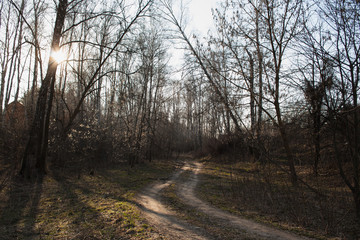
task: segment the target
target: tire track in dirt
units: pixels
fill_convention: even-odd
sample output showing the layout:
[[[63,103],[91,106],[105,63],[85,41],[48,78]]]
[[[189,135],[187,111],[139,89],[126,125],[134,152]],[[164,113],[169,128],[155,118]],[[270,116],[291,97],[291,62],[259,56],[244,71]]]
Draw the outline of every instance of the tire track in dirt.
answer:
[[[195,189],[198,182],[198,174],[200,171],[202,166],[200,162],[187,163],[182,168],[183,171],[190,171],[192,172],[186,182],[181,183],[178,188],[178,193],[183,200],[189,205],[211,217],[215,218],[219,224],[223,224],[227,226],[231,225],[231,227],[243,230],[244,231],[253,235],[257,238],[264,239],[279,239],[300,240],[309,239],[294,234],[276,229],[238,216],[233,215],[229,213],[214,207],[196,197],[195,193]]]
[[[171,179],[164,182],[158,182],[148,187],[137,196],[137,201],[144,214],[147,219],[156,229],[160,231],[163,236],[159,236],[159,238],[170,239],[192,239],[201,240],[210,239],[209,237],[205,237],[205,234],[198,228],[193,227],[177,218],[175,213],[169,210],[165,205],[161,203],[161,195],[159,192],[177,181],[180,175],[183,171],[183,169],[179,169],[171,178]]]
[[[227,228],[228,227],[246,232],[247,236],[252,239],[274,239],[303,240],[308,238],[302,237],[289,232],[276,229],[229,213],[212,206],[196,197],[195,193],[195,189],[199,181],[198,175],[201,169],[202,164],[198,162],[186,161],[180,169],[176,171],[170,179],[165,181],[155,183],[146,188],[137,195],[137,200],[138,206],[143,210],[144,216],[161,234],[157,237],[161,239],[194,239],[198,240],[213,239],[217,239],[217,236],[211,236],[202,228],[192,226],[176,217],[176,213],[168,209],[161,201],[161,191],[173,184],[175,184],[179,198],[187,205],[192,208],[209,216],[215,224]],[[186,171],[191,173],[186,175],[187,179],[183,176],[179,177]],[[243,237],[239,236],[239,240]]]

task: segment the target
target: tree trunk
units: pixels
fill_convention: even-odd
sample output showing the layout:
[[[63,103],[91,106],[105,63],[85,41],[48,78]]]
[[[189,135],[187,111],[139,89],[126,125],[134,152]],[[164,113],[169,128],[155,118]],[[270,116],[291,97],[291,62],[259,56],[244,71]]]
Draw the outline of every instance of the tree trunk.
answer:
[[[316,109],[314,114],[315,114],[313,121],[314,121],[314,133],[313,139],[314,143],[315,153],[313,171],[315,176],[318,176],[318,166],[320,159],[320,136],[321,120],[321,116],[320,109]],[[321,105],[320,106],[321,108]]]
[[[359,221],[360,221],[360,192],[358,188],[356,192],[355,190],[353,193],[354,203],[355,203],[356,215]]]
[[[256,120],[255,111],[255,101],[254,82],[254,61],[251,53],[247,50],[246,50],[248,54],[249,58],[250,70],[249,83],[250,101],[250,110],[251,128],[251,134],[254,135],[255,131],[255,118]]]
[[[258,103],[257,130],[257,135],[259,139],[261,134],[262,118],[262,113],[263,107],[262,109],[263,93],[263,76],[262,78],[263,72],[263,59],[260,41],[260,28],[259,23],[260,13],[259,13],[262,1],[260,1],[258,8],[254,11],[256,11],[256,23],[255,21],[256,27],[256,49],[258,61],[258,87],[259,91],[258,94],[258,98],[257,105]]]
[[[28,167],[34,165],[29,163],[30,159],[35,159],[36,163],[35,167],[39,175],[42,175],[46,173],[46,154],[48,143],[48,138],[49,122],[50,118],[49,115],[51,111],[52,105],[55,77],[58,64],[51,56],[48,63],[48,67],[46,75],[42,82],[37,102],[35,114],[30,131],[29,137],[23,156],[20,172],[21,176],[28,172]],[[64,25],[68,2],[67,0],[59,0],[59,4],[57,8],[57,13],[51,47],[51,51],[58,51],[62,30]],[[48,98],[49,91],[50,93]]]
[[[282,117],[279,100],[279,85],[280,79],[279,75],[279,71],[277,68],[277,71],[275,79],[276,86],[275,99],[274,103],[276,112],[277,122],[285,151],[286,152],[288,167],[289,165],[291,183],[295,186],[297,185],[297,176],[295,168],[294,158],[290,147],[286,132],[286,128],[283,122]]]

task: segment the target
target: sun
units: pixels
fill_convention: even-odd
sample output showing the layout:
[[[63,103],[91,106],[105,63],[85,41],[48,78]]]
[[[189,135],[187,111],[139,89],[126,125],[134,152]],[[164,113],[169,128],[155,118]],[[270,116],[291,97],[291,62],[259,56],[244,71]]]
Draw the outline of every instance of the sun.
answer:
[[[51,58],[58,64],[59,64],[65,61],[66,59],[66,55],[63,51],[59,50],[55,51],[53,50],[51,53]]]

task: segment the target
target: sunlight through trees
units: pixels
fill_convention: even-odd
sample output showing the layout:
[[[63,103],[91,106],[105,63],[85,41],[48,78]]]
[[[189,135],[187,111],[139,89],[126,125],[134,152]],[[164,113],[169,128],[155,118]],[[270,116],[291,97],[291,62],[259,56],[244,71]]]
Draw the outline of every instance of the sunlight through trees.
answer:
[[[258,163],[263,168],[274,168],[276,173],[285,175],[283,183],[295,189],[304,186],[311,192],[328,197],[314,182],[319,178],[333,171],[354,203],[351,211],[360,220],[360,118],[359,114],[360,48],[360,1],[340,0],[282,0],[233,0],[219,1],[212,11],[212,27],[201,31],[201,36],[194,30],[197,23],[189,21],[187,6],[195,6],[182,1],[162,0],[108,0],[104,1],[66,0],[2,0],[0,4],[0,140],[1,152],[16,172],[26,178],[42,178],[54,166],[79,166],[82,170],[125,161],[132,167],[161,158],[172,158],[174,154],[191,153],[197,156],[209,156],[231,162],[249,161]]]

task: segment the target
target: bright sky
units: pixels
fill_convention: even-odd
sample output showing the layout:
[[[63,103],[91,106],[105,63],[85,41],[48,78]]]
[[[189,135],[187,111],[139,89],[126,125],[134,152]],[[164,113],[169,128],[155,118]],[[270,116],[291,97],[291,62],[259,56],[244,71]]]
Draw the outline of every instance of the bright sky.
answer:
[[[188,0],[189,2],[188,8],[189,14],[188,12],[190,20],[189,18],[188,26],[190,29],[196,33],[200,33],[204,37],[207,33],[208,29],[209,29],[213,26],[213,22],[211,9],[217,7],[217,2],[222,1],[220,0]]]
[[[196,34],[199,38],[199,39],[206,36],[209,29],[213,28],[213,22],[212,13],[211,9],[216,8],[218,2],[224,0],[184,0],[186,8],[186,16],[188,17],[186,25],[186,29],[187,29],[186,33],[189,37],[191,33],[192,34]],[[183,58],[184,51],[175,47],[170,50],[172,57],[171,65],[176,68],[174,78],[179,80],[181,77],[181,73],[176,71],[181,69]]]

